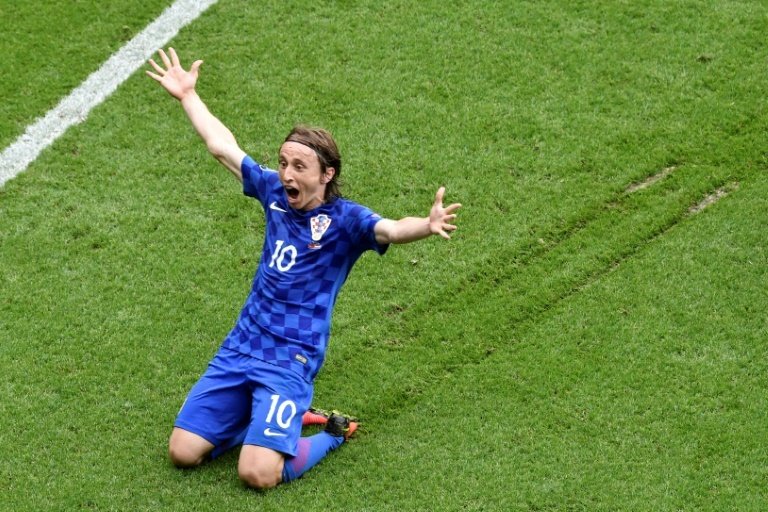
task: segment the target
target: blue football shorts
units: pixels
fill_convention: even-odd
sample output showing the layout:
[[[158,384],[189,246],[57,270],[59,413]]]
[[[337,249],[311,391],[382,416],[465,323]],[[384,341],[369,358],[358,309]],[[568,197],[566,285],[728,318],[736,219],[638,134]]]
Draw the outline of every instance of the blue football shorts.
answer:
[[[312,403],[313,387],[294,372],[226,348],[220,348],[201,377],[191,390],[178,415],[174,426],[201,436],[217,447],[241,434],[248,428],[243,444],[255,445],[273,449],[289,456],[295,456],[302,426],[302,416]]]

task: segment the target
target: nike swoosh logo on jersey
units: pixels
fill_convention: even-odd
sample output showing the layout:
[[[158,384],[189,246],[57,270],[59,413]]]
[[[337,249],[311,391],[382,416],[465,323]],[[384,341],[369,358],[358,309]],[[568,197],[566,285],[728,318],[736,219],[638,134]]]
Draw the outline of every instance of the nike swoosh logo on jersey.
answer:
[[[279,206],[277,205],[276,201],[274,201],[269,205],[270,209],[284,213],[287,213],[287,211]]]
[[[288,435],[285,433],[280,432],[276,432],[270,429],[271,428],[266,428],[264,431],[264,435],[270,437],[276,437],[274,436],[284,437]]]

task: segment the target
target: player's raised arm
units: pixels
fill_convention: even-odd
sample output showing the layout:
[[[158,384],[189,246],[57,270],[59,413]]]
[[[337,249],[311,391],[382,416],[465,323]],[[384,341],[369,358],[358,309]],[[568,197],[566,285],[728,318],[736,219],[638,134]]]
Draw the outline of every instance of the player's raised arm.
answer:
[[[209,152],[242,182],[240,166],[245,153],[239,146],[233,134],[219,119],[212,115],[205,104],[198,95],[195,88],[202,60],[198,60],[193,63],[188,71],[181,66],[178,56],[173,48],[169,48],[168,55],[161,48],[158,52],[163,66],[156,63],[153,59],[148,60],[155,72],[147,70],[147,75],[160,83],[174,98],[178,99],[196,131],[204,141]]]
[[[454,223],[457,216],[455,212],[462,206],[456,202],[447,207],[443,207],[443,199],[445,191],[445,187],[440,187],[437,192],[429,216],[424,218],[408,217],[397,220],[383,219],[377,223],[374,229],[376,240],[379,244],[396,243],[407,243],[423,239],[431,235],[438,235],[446,239],[450,239],[450,232],[456,231],[457,227]]]

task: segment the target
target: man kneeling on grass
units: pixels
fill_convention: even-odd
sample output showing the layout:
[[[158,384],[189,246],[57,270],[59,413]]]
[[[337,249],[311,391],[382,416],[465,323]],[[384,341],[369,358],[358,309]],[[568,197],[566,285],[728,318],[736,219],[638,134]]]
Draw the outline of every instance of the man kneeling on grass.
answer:
[[[384,219],[367,208],[341,197],[338,182],[342,165],[336,143],[326,130],[298,126],[291,131],[280,148],[277,172],[258,164],[239,147],[234,135],[211,113],[195,91],[201,61],[195,61],[187,72],[173,49],[168,51],[159,50],[162,66],[150,59],[152,70],[146,72],[176,98],[211,154],[242,183],[244,194],[259,200],[267,216],[263,251],[249,296],[236,323],[198,382],[193,386],[177,418],[169,442],[170,459],[177,467],[194,467],[242,444],[238,465],[239,477],[251,488],[268,488],[296,479],[341,445],[357,429],[357,423],[345,415],[310,410],[315,378],[323,362],[328,340],[332,309],[338,293],[354,263],[364,251],[371,249],[382,255],[391,243],[408,243],[436,234],[448,240],[460,204],[443,207],[444,187],[438,190],[428,218]],[[326,423],[325,430],[310,437],[301,437],[302,423]]]

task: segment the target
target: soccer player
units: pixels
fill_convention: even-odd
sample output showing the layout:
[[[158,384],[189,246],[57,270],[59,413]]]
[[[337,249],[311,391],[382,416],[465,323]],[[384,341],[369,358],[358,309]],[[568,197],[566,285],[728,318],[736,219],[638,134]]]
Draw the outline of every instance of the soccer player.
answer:
[[[443,207],[444,188],[438,188],[429,216],[386,220],[367,208],[341,197],[338,182],[341,171],[341,157],[332,136],[325,130],[300,126],[293,128],[280,147],[277,172],[257,163],[241,149],[231,131],[210,112],[195,90],[201,61],[196,61],[185,71],[174,49],[158,51],[162,66],[150,58],[148,74],[177,99],[210,153],[242,183],[244,194],[257,199],[265,210],[266,221],[263,250],[250,293],[236,323],[198,382],[194,385],[176,419],[169,441],[169,458],[178,467],[194,467],[234,447],[242,445],[238,463],[238,474],[246,486],[263,489],[296,479],[338,447],[354,432],[358,425],[345,415],[310,412],[314,380],[323,362],[329,335],[331,313],[338,293],[356,259],[367,249],[383,254],[391,243],[409,243],[435,234],[449,240],[460,204]],[[314,418],[306,423],[325,422],[325,430],[309,437],[301,437],[302,418],[308,414]]]

